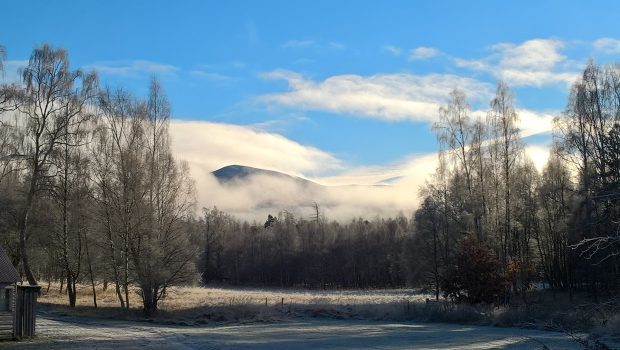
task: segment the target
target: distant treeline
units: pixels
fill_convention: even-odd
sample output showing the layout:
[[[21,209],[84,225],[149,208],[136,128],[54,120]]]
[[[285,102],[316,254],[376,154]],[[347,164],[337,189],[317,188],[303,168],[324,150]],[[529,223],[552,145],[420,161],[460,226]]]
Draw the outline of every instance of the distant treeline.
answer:
[[[541,175],[525,154],[512,94],[506,84],[500,82],[486,114],[472,113],[463,91],[454,91],[438,113],[438,121],[433,127],[440,143],[438,170],[421,191],[423,200],[412,217],[361,218],[346,222],[329,221],[318,202],[304,220],[285,211],[267,216],[265,223],[246,223],[213,207],[196,217],[193,183],[184,164],[176,161],[170,149],[168,127],[172,112],[159,82],[153,79],[147,98],[138,98],[123,89],[100,88],[96,74],[70,69],[67,52],[44,45],[35,49],[18,83],[0,85],[0,243],[6,246],[14,263],[32,285],[41,279],[60,281],[66,288],[69,305],[75,306],[78,282],[91,284],[95,297],[97,283],[115,289],[120,308],[128,308],[133,301],[131,287],[138,287],[145,312],[153,314],[171,286],[191,283],[324,288],[383,288],[420,286],[462,302],[507,302],[512,295],[525,298],[532,283],[543,281],[556,290],[589,292],[593,296],[618,292],[620,285],[620,74],[616,67],[602,67],[590,63],[571,90],[566,109],[555,121],[551,156]]]
[[[209,210],[205,209],[203,217],[198,220],[198,236],[202,250],[197,266],[204,283],[221,282],[239,285],[254,285],[289,286],[313,288],[390,288],[406,286],[409,265],[404,259],[404,245],[412,231],[407,218],[365,220],[358,219],[346,224],[326,220],[320,213],[320,208],[317,204],[311,219],[299,219],[284,210],[276,217],[269,215],[265,223],[261,225],[253,225],[238,220],[215,208]]]

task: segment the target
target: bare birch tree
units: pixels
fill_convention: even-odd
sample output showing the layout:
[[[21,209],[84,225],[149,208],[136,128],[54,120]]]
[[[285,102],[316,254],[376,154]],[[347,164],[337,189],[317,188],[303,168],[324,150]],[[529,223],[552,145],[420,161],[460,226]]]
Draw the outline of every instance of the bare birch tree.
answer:
[[[96,92],[97,78],[94,73],[84,73],[80,70],[71,71],[67,53],[62,49],[55,49],[46,44],[35,49],[22,75],[24,90],[18,109],[26,120],[25,147],[22,151],[29,180],[25,190],[25,201],[18,218],[19,250],[23,269],[30,284],[36,285],[36,280],[31,270],[28,254],[28,222],[31,211],[39,195],[56,170],[52,160],[53,153],[58,150],[66,134],[67,126],[74,124],[77,117],[81,115]]]

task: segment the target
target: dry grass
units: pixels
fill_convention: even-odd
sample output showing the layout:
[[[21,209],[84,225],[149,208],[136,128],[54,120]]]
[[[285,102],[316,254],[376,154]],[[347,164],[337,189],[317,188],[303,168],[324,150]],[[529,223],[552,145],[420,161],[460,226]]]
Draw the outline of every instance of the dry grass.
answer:
[[[411,290],[326,291],[279,289],[175,287],[170,289],[159,305],[159,312],[154,321],[188,324],[217,322],[276,321],[289,317],[304,316],[340,318],[387,319],[412,319],[411,314],[421,308],[428,296]],[[111,317],[141,318],[140,312],[142,307],[138,290],[134,288],[130,292],[131,312],[122,312],[114,288],[110,285],[105,292],[101,284],[96,288],[98,308],[93,308],[93,298],[90,286],[79,285],[75,309],[67,307],[68,298],[65,292],[59,293],[59,284],[51,283],[49,291],[44,287],[39,301],[48,312],[61,312],[65,314]]]
[[[174,287],[169,289],[164,299],[159,305],[161,310],[174,311],[205,307],[242,305],[268,306],[273,305],[277,306],[286,305],[362,305],[374,304],[378,305],[399,302],[403,303],[424,301],[428,296],[408,289],[390,290],[344,291],[321,291],[286,289],[226,288],[178,287]],[[59,293],[59,283],[52,283],[48,292],[45,286],[38,301],[48,304],[65,305],[69,302],[66,293]],[[105,292],[100,284],[96,289],[98,306],[103,307],[116,307],[120,306],[113,287],[109,286]],[[77,306],[93,306],[93,299],[91,286],[79,285],[78,289]],[[130,304],[132,308],[141,308],[141,302],[138,289],[134,288],[130,291]]]
[[[592,314],[591,307],[582,307],[561,298],[552,300],[542,294],[530,304],[505,307],[459,305],[446,302],[426,303],[427,295],[408,290],[326,291],[279,289],[175,287],[169,290],[164,300],[160,303],[158,316],[146,320],[164,323],[193,324],[240,322],[274,322],[294,317],[323,317],[339,319],[356,319],[402,321],[406,320],[527,327],[552,330],[569,329],[583,331],[594,329],[601,333],[619,335],[620,323],[616,309]],[[65,293],[59,293],[59,284],[52,283],[48,293],[45,287],[39,300],[47,312],[60,312],[64,314],[139,319],[145,320],[141,312],[141,301],[137,289],[133,289],[130,294],[131,312],[121,311],[112,285],[105,292],[100,284],[97,288],[98,309],[94,309],[91,289],[87,286],[78,286],[77,308],[67,308],[68,299]]]

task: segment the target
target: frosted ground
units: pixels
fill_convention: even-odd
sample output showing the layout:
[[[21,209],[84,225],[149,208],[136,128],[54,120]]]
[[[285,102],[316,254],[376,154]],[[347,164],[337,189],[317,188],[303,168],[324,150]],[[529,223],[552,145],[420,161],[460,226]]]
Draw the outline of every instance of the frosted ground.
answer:
[[[232,288],[170,287],[166,297],[159,305],[161,310],[171,311],[194,308],[205,307],[239,305],[245,306],[252,305],[264,305],[266,300],[270,304],[280,304],[284,298],[284,304],[329,305],[358,305],[362,304],[379,305],[397,302],[410,302],[423,301],[427,298],[433,298],[432,295],[422,294],[415,290],[409,289],[383,289],[358,291],[350,290],[336,290],[332,291],[296,289],[260,288]],[[39,298],[39,302],[57,305],[67,305],[67,297],[65,293],[60,293],[58,283],[52,283],[50,289],[44,288],[43,295]],[[110,287],[105,292],[101,286],[97,286],[97,294],[99,306],[119,307],[114,288]],[[90,285],[77,285],[78,293],[76,304],[80,306],[92,306],[92,293]],[[132,307],[142,308],[136,288],[130,295]]]
[[[299,350],[316,349],[452,349],[456,350],[491,349],[542,349],[542,343],[550,349],[580,349],[565,335],[560,333],[506,328],[428,323],[396,323],[373,321],[345,320],[332,320],[307,318],[275,323],[258,323],[217,326],[175,326],[155,325],[150,323],[76,317],[57,317],[43,316],[38,319],[38,338],[31,341],[0,343],[0,349],[194,349],[295,349]]]
[[[99,311],[92,309],[92,295],[88,286],[79,286],[78,308],[74,313],[66,307],[66,294],[58,292],[58,285],[52,284],[50,290],[41,296],[40,301],[48,305],[40,310],[38,321],[38,336],[35,340],[16,343],[0,343],[0,349],[260,349],[454,349],[458,350],[489,349],[542,349],[544,344],[550,349],[581,349],[567,335],[556,332],[456,324],[413,322],[406,321],[408,306],[420,305],[424,311],[426,295],[410,290],[331,291],[247,288],[210,288],[180,287],[172,288],[161,306],[164,315],[156,323],[117,318],[103,310],[117,310],[118,304],[112,287],[104,291],[98,286]],[[138,314],[140,305],[136,294],[132,293],[132,307]]]

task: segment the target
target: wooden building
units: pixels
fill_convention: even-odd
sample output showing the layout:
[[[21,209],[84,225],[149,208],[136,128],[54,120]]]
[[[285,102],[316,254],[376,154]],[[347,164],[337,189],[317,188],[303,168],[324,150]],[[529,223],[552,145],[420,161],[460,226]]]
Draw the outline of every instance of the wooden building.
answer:
[[[3,247],[0,245],[0,339],[19,339],[23,337],[30,337],[35,335],[37,297],[40,291],[40,286],[25,286],[16,284],[21,281],[20,275],[13,265]]]
[[[17,282],[21,281],[20,275],[13,265],[3,247],[0,246],[0,339],[13,339],[16,337],[14,332],[16,317],[16,298]]]

